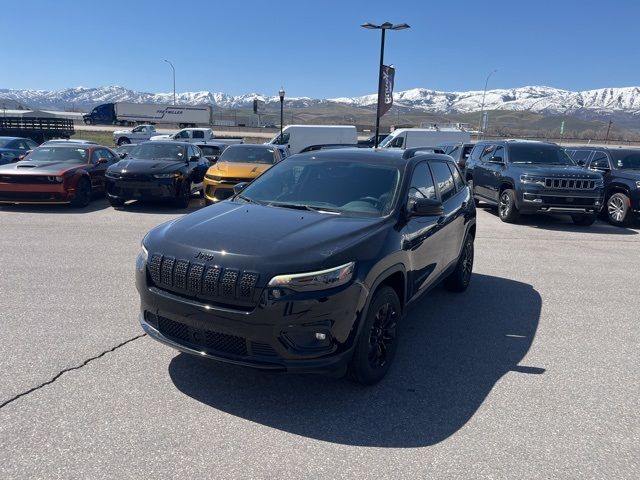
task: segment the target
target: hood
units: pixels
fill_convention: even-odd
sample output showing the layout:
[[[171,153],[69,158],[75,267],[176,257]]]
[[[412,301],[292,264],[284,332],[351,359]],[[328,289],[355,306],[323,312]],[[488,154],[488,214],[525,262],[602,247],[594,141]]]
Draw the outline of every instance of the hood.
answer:
[[[132,130],[133,129],[126,129],[122,130],[117,130],[113,132],[114,135],[129,134],[133,133]]]
[[[270,277],[279,273],[296,273],[333,267],[354,260],[357,252],[358,258],[374,257],[377,252],[368,253],[366,249],[380,249],[384,243],[383,239],[366,242],[366,247],[362,247],[364,239],[369,239],[374,235],[384,235],[386,222],[394,221],[388,218],[359,218],[290,209],[224,201],[185,216],[171,223],[161,225],[150,232],[145,239],[145,244],[150,254],[157,253],[187,260],[256,272],[261,276],[259,283],[264,284]]]
[[[172,135],[168,134],[162,134],[160,135],[155,135],[150,137],[150,140],[162,140],[171,139],[172,137]]]
[[[218,161],[207,173],[213,175],[225,177],[242,178],[255,178],[268,169],[273,166],[273,164],[251,163],[242,163]]]
[[[126,157],[126,158],[119,161],[108,168],[109,172],[119,173],[142,174],[152,174],[164,172],[170,172],[178,170],[186,165],[186,162],[182,161],[166,161],[144,160]]]
[[[86,167],[87,164],[68,163],[59,161],[49,162],[32,162],[23,160],[18,162],[0,166],[0,174],[25,175],[59,175],[80,168]]]
[[[524,164],[510,163],[509,166],[512,169],[517,169],[521,174],[525,174],[529,173],[533,175],[538,175],[559,178],[580,178],[597,179],[602,178],[602,175],[598,172],[591,171],[580,166],[572,166],[531,164]]]

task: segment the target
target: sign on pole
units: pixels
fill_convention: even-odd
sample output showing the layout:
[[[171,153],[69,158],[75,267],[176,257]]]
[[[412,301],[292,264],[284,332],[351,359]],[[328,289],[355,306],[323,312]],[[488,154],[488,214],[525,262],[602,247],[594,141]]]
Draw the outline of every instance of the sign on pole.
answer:
[[[488,124],[488,112],[484,112],[482,118],[482,132],[485,132]]]
[[[560,134],[563,135],[564,131],[565,121],[562,121],[561,124],[560,130]]]
[[[393,92],[395,71],[394,67],[383,65],[382,70],[382,81],[380,82],[379,103],[379,115],[381,117],[388,112],[393,104]]]

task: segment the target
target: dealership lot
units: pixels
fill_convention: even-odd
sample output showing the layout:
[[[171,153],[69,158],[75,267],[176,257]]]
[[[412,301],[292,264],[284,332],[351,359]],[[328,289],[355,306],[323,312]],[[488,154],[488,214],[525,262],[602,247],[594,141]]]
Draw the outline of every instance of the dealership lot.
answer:
[[[574,226],[568,218],[530,217],[520,225],[503,224],[491,209],[479,209],[475,272],[469,291],[458,297],[439,287],[408,313],[395,366],[380,384],[367,388],[325,377],[272,375],[218,364],[180,354],[143,336],[137,322],[138,300],[134,285],[134,262],[141,238],[148,229],[185,212],[158,205],[134,205],[120,212],[110,208],[105,200],[97,200],[81,211],[54,206],[0,207],[0,312],[4,331],[0,339],[0,478],[210,478],[342,478],[473,477],[515,478],[582,477],[637,478],[640,472],[638,453],[640,393],[638,374],[640,254],[640,228],[618,228],[599,222],[588,228]],[[190,211],[200,208],[202,200],[192,200]]]

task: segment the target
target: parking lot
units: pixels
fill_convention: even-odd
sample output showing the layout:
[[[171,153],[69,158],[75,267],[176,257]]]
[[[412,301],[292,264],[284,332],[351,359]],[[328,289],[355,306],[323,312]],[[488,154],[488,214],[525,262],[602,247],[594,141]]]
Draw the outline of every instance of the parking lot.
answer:
[[[271,375],[182,355],[141,335],[137,320],[138,298],[134,285],[134,263],[141,238],[150,228],[185,212],[160,205],[134,205],[118,212],[99,199],[80,211],[56,206],[0,207],[0,310],[4,332],[0,337],[0,478],[424,478],[586,478],[637,478],[639,473],[640,391],[638,374],[640,255],[640,228],[616,228],[600,221],[588,228],[574,226],[569,218],[530,217],[518,225],[502,224],[493,210],[479,208],[474,276],[467,292],[458,297],[439,288],[421,300],[404,321],[400,349],[391,373],[374,387],[361,387],[333,377]],[[199,209],[201,200],[193,200],[189,210]]]

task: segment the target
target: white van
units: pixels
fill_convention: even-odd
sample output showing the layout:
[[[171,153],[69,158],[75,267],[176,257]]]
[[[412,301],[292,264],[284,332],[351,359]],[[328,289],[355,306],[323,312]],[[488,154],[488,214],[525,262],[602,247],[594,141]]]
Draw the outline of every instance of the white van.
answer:
[[[433,146],[445,143],[455,142],[458,143],[466,143],[470,142],[470,135],[467,131],[457,128],[402,128],[394,131],[381,142],[380,148],[411,148],[425,146]]]
[[[268,144],[287,145],[291,154],[298,153],[306,147],[317,145],[332,144],[357,145],[357,132],[355,126],[315,125],[289,125],[284,128],[282,134],[284,139],[280,140],[280,134],[276,135]]]

